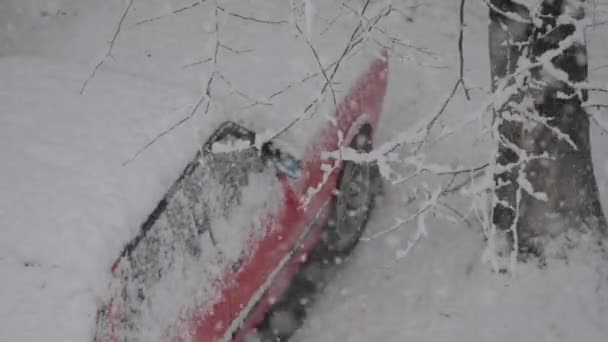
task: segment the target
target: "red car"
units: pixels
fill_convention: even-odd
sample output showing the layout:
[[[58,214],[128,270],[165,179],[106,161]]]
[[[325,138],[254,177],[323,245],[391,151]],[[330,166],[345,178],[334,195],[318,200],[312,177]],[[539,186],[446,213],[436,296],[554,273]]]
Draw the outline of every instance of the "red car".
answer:
[[[322,152],[348,147],[363,151],[371,150],[386,90],[388,66],[386,56],[374,60],[340,104],[336,120],[330,121],[317,134],[301,160],[296,159],[272,141],[262,142],[256,140],[256,134],[244,127],[232,122],[222,124],[188,165],[141,227],[140,233],[128,243],[112,268],[111,296],[98,311],[96,341],[140,341],[163,340],[208,342],[213,341],[244,341],[261,326],[269,327],[268,316],[292,282],[298,271],[308,262],[311,250],[322,251],[323,257],[331,258],[346,255],[355,247],[362,233],[372,206],[377,168],[371,164],[322,158]]]

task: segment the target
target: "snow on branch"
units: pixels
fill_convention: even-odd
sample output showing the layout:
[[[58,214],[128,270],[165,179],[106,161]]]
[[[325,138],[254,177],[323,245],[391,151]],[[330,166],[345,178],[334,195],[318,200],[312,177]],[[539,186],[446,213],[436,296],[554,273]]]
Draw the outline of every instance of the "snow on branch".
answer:
[[[523,17],[519,14],[515,12],[503,10],[496,6],[492,3],[492,0],[483,0],[488,7],[493,11],[517,23],[530,24],[532,23],[532,20],[528,18]],[[521,3],[517,2],[518,4],[522,5]]]

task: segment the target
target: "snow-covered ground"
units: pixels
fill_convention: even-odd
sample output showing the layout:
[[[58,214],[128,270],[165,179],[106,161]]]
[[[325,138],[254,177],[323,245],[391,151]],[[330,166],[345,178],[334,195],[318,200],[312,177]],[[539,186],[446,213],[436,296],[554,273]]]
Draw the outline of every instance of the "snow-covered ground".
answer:
[[[0,3],[0,80],[0,228],[0,341],[91,341],[97,308],[107,295],[111,264],[213,127],[228,118],[256,124],[259,131],[280,129],[317,96],[322,76],[300,81],[318,70],[317,63],[303,36],[294,37],[288,1],[220,1],[223,7],[240,14],[281,23],[263,24],[240,19],[219,11],[218,32],[211,0],[177,13],[197,1],[175,0],[134,1],[109,54],[108,49],[128,0],[6,0]],[[456,195],[445,203],[467,215],[465,222],[447,213],[423,215],[383,235],[399,219],[405,220],[420,209],[423,185],[433,190],[446,179],[426,178],[386,189],[370,221],[366,237],[319,298],[295,341],[445,341],[574,341],[605,341],[608,337],[608,292],[606,275],[593,254],[580,253],[568,263],[553,260],[542,272],[533,265],[519,265],[515,276],[492,273],[482,256],[485,246],[480,225],[469,212],[471,201]],[[434,0],[393,1],[404,13],[383,19],[383,26],[415,46],[398,50],[410,59],[392,55],[389,90],[379,134],[383,143],[436,111],[458,77],[458,1]],[[478,108],[488,92],[487,11],[481,1],[467,1],[465,37],[465,73],[473,100],[457,94],[439,125],[450,125]],[[300,23],[321,53],[322,64],[336,60],[358,18],[348,9],[330,2],[310,1],[316,5]],[[444,165],[469,167],[483,164],[489,156],[488,138],[478,134],[482,125],[471,125],[426,152],[427,160]],[[605,83],[608,79],[608,50],[604,43],[608,26],[599,26],[588,31],[591,80]],[[608,202],[608,144],[602,131],[593,126],[595,168],[606,211]],[[215,71],[213,86],[214,102],[206,116],[202,109],[188,121],[139,154],[140,148],[190,113]],[[342,95],[377,46],[372,45],[342,67],[336,89]],[[608,16],[608,3],[595,0],[599,20]],[[98,63],[104,61],[82,95],[78,93]],[[304,138],[297,135],[286,140],[296,151]],[[218,37],[228,48],[220,48],[218,60],[212,60]],[[380,9],[387,1],[374,1],[373,9]],[[305,131],[316,124],[307,122],[297,132]],[[348,2],[354,9],[361,5],[357,0]],[[288,87],[280,96],[271,96]]]

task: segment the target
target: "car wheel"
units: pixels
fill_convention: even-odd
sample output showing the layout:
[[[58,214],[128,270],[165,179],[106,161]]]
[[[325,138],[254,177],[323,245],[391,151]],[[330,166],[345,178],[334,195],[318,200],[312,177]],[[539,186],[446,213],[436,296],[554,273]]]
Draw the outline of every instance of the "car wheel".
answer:
[[[348,255],[358,243],[367,223],[373,205],[376,192],[374,188],[375,180],[375,166],[366,162],[344,161],[342,165],[341,172],[337,182],[336,191],[329,219],[326,228],[324,240],[328,254],[332,257],[338,257]],[[371,127],[366,125],[360,130],[351,143],[350,147],[359,151],[371,151]]]

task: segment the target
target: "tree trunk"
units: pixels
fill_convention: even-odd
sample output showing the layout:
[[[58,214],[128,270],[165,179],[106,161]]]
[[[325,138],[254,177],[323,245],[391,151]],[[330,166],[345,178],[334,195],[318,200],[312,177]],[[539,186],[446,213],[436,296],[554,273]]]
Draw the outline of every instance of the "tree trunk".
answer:
[[[545,238],[557,235],[570,229],[606,232],[606,220],[601,207],[591,156],[589,118],[581,104],[587,99],[587,93],[575,86],[587,80],[586,48],[581,30],[577,31],[574,23],[584,17],[581,0],[544,0],[534,19],[535,25],[514,22],[497,13],[496,7],[503,12],[518,12],[520,17],[529,18],[526,8],[516,6],[510,1],[494,0],[495,9],[490,9],[490,50],[493,84],[496,76],[503,77],[514,71],[514,61],[523,57],[524,50],[533,64],[544,54],[558,49],[560,43],[566,43],[574,37],[576,41],[549,62],[532,69],[521,94],[513,97],[506,109],[496,115],[502,115],[506,112],[519,111],[524,122],[505,121],[499,131],[501,135],[529,156],[547,156],[528,161],[522,160],[512,148],[500,145],[497,164],[521,163],[521,167],[495,175],[497,203],[494,207],[493,220],[499,229],[509,229],[515,223],[519,247],[522,252],[539,252]],[[515,51],[499,46],[504,35],[513,35],[518,42],[529,41],[528,48]],[[543,192],[544,196],[533,195],[528,187],[522,185],[520,176],[528,180],[536,194]],[[574,20],[556,22],[559,16]],[[505,59],[510,61],[505,68]],[[518,190],[520,198],[517,206]]]
[[[489,40],[490,60],[491,64],[492,92],[496,91],[498,83],[508,75],[512,74],[516,70],[517,64],[526,49],[526,45],[531,33],[531,25],[510,19],[501,13],[515,13],[522,18],[528,18],[527,8],[514,3],[510,0],[491,0],[491,5],[495,7],[490,9]],[[496,184],[495,193],[496,198],[492,216],[493,224],[502,231],[508,231],[514,222],[515,216],[516,199],[517,167],[506,170],[500,170],[493,176]],[[519,147],[521,138],[520,134],[522,129],[520,124],[506,119],[508,115],[512,115],[517,110],[516,106],[507,106],[495,112],[495,120],[501,120],[498,124],[498,138],[499,143],[496,164],[504,168],[519,161],[517,155],[508,145],[513,144]],[[517,103],[521,102],[523,94],[518,94],[511,97],[509,103]]]

